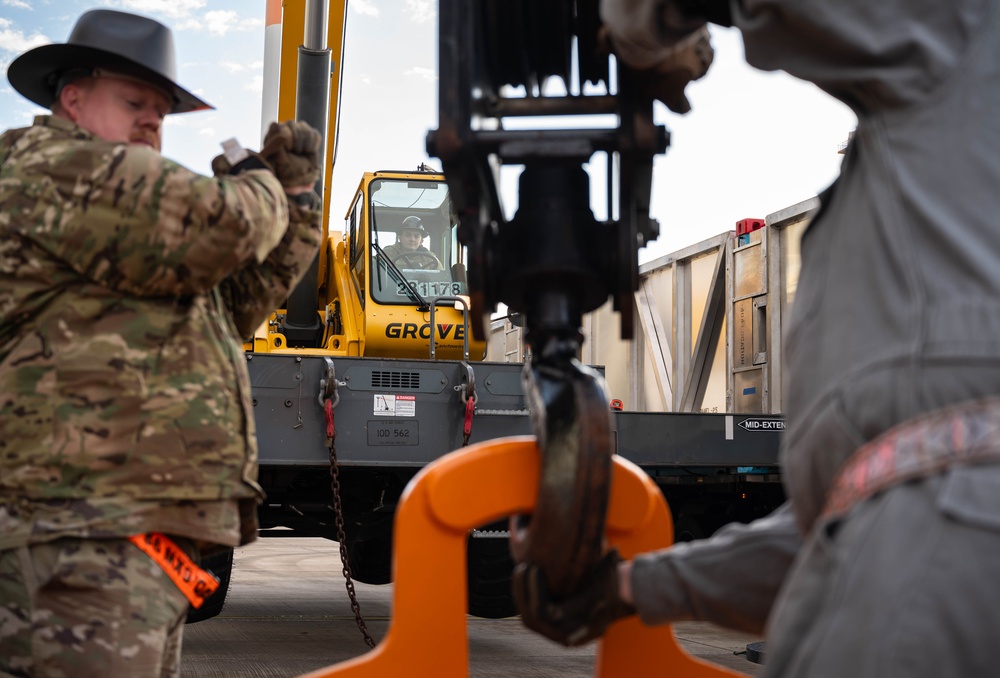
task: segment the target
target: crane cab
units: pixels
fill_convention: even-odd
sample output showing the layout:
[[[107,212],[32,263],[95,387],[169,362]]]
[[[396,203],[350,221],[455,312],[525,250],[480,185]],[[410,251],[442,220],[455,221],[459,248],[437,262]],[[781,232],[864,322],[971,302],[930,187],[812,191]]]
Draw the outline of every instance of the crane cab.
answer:
[[[321,344],[306,351],[310,354],[411,359],[484,360],[487,343],[475,340],[469,331],[467,249],[458,242],[457,224],[444,175],[427,171],[381,171],[364,173],[346,216],[342,232],[330,231],[321,259],[320,288],[317,292],[317,310],[324,328]],[[281,308],[255,334],[252,351],[266,353],[300,353],[303,348],[290,346],[282,331],[285,313]]]
[[[467,250],[458,242],[457,224],[444,175],[433,172],[378,171],[364,174],[346,215],[343,232],[331,232],[323,252],[317,310],[325,326],[321,346],[307,352],[312,354],[411,359],[484,360],[487,343],[473,339],[469,327],[467,267]],[[289,353],[301,350],[289,346],[282,334],[283,310],[279,310],[254,338],[255,352]]]

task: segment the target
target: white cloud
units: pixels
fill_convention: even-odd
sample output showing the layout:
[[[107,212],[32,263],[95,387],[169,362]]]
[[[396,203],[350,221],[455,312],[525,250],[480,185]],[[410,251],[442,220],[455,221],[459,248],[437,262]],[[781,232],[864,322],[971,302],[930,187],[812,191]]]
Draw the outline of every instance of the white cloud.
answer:
[[[191,30],[207,30],[214,35],[223,36],[232,31],[244,31],[257,30],[263,27],[263,23],[260,19],[252,18],[246,18],[240,19],[238,13],[232,10],[214,10],[203,13],[201,17],[190,16],[177,26],[178,29]]]
[[[369,16],[378,17],[379,15],[379,10],[371,0],[352,0],[349,4],[350,8],[360,14]]]
[[[23,0],[3,0],[4,5],[20,9],[26,9],[31,10],[32,6]]]
[[[10,52],[18,54],[38,46],[53,42],[46,36],[40,33],[35,33],[31,35],[26,35],[19,29],[13,26],[11,20],[0,18],[0,52]]]
[[[141,13],[157,13],[175,19],[185,19],[194,11],[203,8],[206,0],[120,0],[120,6],[125,9]]]
[[[26,111],[20,113],[20,119],[24,125],[31,124],[36,116],[49,114],[50,110],[33,105]]]
[[[418,23],[422,23],[436,19],[436,4],[430,0],[406,0],[405,4],[406,12],[412,20]]]
[[[220,36],[224,35],[232,29],[237,19],[237,12],[230,10],[215,10],[204,13],[204,22],[207,29],[212,33]]]
[[[423,79],[431,81],[437,81],[437,74],[435,70],[424,67],[412,67],[405,72],[405,75],[410,76],[416,76]]]
[[[229,61],[224,61],[219,63],[219,66],[228,72],[233,74],[241,72],[248,71],[257,73],[262,71],[263,67],[263,61],[246,62],[248,63]]]
[[[263,76],[258,75],[252,78],[244,85],[244,90],[251,91],[257,94],[261,94],[263,91]]]
[[[184,115],[168,115],[164,120],[163,124],[165,129],[188,127],[192,125],[193,117]],[[204,121],[198,121],[203,124]]]

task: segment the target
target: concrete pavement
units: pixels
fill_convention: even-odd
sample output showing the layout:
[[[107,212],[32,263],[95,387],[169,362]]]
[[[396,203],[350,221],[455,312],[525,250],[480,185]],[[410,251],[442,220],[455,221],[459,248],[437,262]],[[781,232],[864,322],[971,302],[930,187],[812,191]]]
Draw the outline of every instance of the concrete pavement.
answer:
[[[182,678],[241,678],[292,677],[359,655],[368,650],[355,623],[344,586],[337,543],[317,538],[264,538],[236,552],[233,579],[225,607],[220,617],[186,627]],[[470,676],[478,678],[538,677],[580,678],[593,675],[594,646],[566,649],[524,628],[518,618],[492,620],[469,617]],[[680,645],[691,654],[756,677],[762,674],[762,667],[735,653],[757,638],[702,623],[682,623],[674,629]],[[392,587],[355,584],[367,627],[376,641],[384,636],[388,626]]]

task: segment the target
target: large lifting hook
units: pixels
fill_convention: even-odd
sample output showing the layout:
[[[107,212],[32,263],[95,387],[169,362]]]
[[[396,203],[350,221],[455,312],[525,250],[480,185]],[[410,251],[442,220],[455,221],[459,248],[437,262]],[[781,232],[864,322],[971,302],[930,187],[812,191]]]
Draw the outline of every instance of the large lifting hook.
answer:
[[[525,370],[523,382],[541,455],[541,473],[536,507],[530,521],[522,517],[512,521],[511,544],[515,561],[539,567],[554,596],[573,594],[601,557],[613,445],[607,397],[600,376],[576,361],[583,341],[581,330],[583,312],[598,308],[609,296],[602,273],[610,268],[609,253],[614,251],[614,230],[596,222],[589,208],[589,178],[580,165],[546,160],[529,162],[521,176],[518,212],[497,238],[501,246],[495,261],[504,300],[525,315],[531,359]],[[514,576],[526,576],[519,569]]]
[[[652,124],[652,99],[628,95],[629,79],[612,77],[609,57],[598,50],[598,0],[542,0],[538,2],[507,2],[492,0],[441,0],[439,11],[439,128],[427,136],[428,153],[441,159],[460,224],[459,236],[469,249],[471,307],[481,318],[472,325],[475,336],[485,335],[483,319],[501,302],[524,316],[532,357],[524,382],[542,459],[537,505],[531,519],[518,519],[512,531],[512,549],[517,561],[540,567],[553,594],[572,594],[602,555],[613,443],[608,402],[600,376],[576,362],[582,343],[582,317],[612,298],[622,317],[622,337],[631,337],[632,294],[638,283],[637,249],[658,235],[658,225],[648,216],[653,156],[667,150],[667,130]],[[503,120],[517,116],[592,116],[596,114],[617,115],[618,127],[557,129],[506,129]],[[608,219],[599,223],[590,209],[590,180],[583,166],[598,152],[606,156]],[[503,164],[522,165],[517,214],[508,222],[501,207],[496,170]],[[562,78],[566,96],[548,96],[544,91],[547,78]],[[587,83],[605,83],[605,94],[587,95]]]
[[[594,371],[581,365],[575,358],[577,342],[552,340],[538,352],[529,369],[525,370],[524,387],[542,456],[539,486],[535,510],[529,523],[521,517],[511,519],[511,546],[515,561],[540,567],[550,591],[557,597],[571,594],[584,582],[592,566],[601,558],[610,480],[612,439],[610,415],[601,377]]]

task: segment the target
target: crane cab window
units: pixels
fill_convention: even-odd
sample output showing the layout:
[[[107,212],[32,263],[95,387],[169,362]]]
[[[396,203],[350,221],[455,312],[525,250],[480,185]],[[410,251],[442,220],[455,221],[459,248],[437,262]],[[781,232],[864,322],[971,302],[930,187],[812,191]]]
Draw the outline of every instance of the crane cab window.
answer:
[[[371,181],[369,223],[371,250],[371,296],[378,304],[412,304],[417,303],[416,294],[429,302],[433,297],[467,295],[465,263],[466,251],[458,242],[456,235],[457,227],[449,197],[447,185],[444,181],[382,178]]]
[[[362,226],[363,222],[363,213],[365,202],[362,198],[357,197],[349,218],[349,246],[350,266],[353,273],[353,280],[362,307],[364,307],[365,299],[364,291],[366,283],[364,272],[365,264],[364,250],[365,238],[365,232]]]

